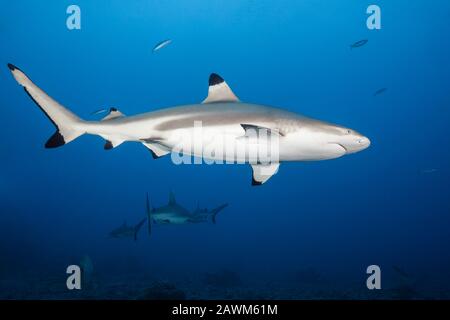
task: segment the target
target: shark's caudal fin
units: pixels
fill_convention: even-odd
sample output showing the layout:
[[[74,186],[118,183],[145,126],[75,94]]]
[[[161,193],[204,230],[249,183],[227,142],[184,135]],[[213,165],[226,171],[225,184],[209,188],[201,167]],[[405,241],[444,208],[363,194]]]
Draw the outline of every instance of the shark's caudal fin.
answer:
[[[224,204],[220,206],[212,210],[211,211],[212,221],[215,225],[216,221],[216,217],[219,212],[228,206],[228,204]]]
[[[134,239],[136,242],[137,238],[137,235],[139,231],[145,222],[146,222],[147,218],[145,218],[141,220],[134,228]]]
[[[148,231],[149,235],[151,235],[152,219],[152,211],[153,211],[151,207],[149,198],[148,191],[147,193],[146,210],[148,222]]]
[[[23,85],[25,91],[30,97],[39,107],[56,127],[56,131],[45,144],[45,148],[55,148],[63,145],[75,139],[85,133],[82,127],[84,121],[60,104],[47,95],[46,93],[37,86],[18,68],[11,64],[7,65],[16,80],[22,87]]]

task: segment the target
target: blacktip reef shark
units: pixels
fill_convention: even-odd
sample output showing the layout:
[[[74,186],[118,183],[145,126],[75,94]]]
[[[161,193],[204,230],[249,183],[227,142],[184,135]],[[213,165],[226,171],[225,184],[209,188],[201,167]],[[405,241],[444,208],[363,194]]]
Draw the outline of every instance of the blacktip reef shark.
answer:
[[[157,208],[153,208],[150,204],[149,196],[147,192],[146,204],[147,216],[149,222],[148,227],[149,234],[151,234],[151,227],[152,223],[157,224],[171,224],[173,225],[188,224],[208,222],[211,218],[212,223],[216,224],[216,217],[218,213],[228,206],[228,204],[223,204],[218,207],[211,210],[197,208],[195,211],[191,212],[176,202],[175,196],[173,192],[170,192],[168,205]]]
[[[115,108],[102,121],[88,121],[82,119],[54,100],[36,85],[18,68],[11,64],[7,64],[13,76],[56,127],[56,131],[45,144],[45,148],[55,148],[65,145],[83,134],[98,135],[106,140],[105,149],[112,149],[127,141],[132,141],[141,143],[150,150],[156,159],[172,152],[190,156],[237,163],[249,163],[253,170],[252,185],[264,184],[272,175],[277,173],[280,163],[287,161],[309,161],[333,159],[360,151],[370,146],[370,140],[356,131],[337,125],[305,117],[289,111],[262,105],[241,102],[221,76],[213,73],[209,78],[208,96],[202,103],[168,108],[127,117]],[[278,139],[276,156],[271,155],[269,161],[262,161],[258,155],[249,155],[248,150],[256,146],[259,151],[268,147],[264,142],[260,144],[258,136],[253,133],[263,131],[269,136]],[[204,150],[213,147],[222,148],[224,141],[232,146],[238,152],[214,153],[204,156]],[[200,136],[195,139],[184,139],[184,137],[197,135],[199,131],[195,124],[200,122],[202,126]]]
[[[137,240],[137,236],[141,228],[144,224],[146,222],[147,218],[143,218],[137,225],[133,226],[129,226],[126,221],[119,227],[111,231],[109,234],[111,238],[133,238],[136,242]]]

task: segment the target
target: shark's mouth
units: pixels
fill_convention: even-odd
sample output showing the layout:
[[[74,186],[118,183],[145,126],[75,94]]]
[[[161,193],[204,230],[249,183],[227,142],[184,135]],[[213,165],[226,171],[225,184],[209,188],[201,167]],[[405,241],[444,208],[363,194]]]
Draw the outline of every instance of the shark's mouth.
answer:
[[[346,153],[348,151],[346,147],[343,145],[338,143],[338,145],[344,149]]]
[[[339,143],[332,143],[330,144],[338,146],[343,149],[344,153],[347,153],[348,152],[347,148],[343,145]]]

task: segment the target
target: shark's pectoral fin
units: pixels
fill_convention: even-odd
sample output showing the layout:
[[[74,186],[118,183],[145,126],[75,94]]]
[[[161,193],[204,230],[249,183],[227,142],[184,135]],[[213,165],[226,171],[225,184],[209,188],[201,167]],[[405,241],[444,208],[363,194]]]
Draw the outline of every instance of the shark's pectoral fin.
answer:
[[[232,91],[222,77],[214,73],[212,73],[209,78],[209,84],[208,95],[206,99],[202,103],[225,102],[239,102],[238,98]]]
[[[172,151],[166,147],[157,142],[143,142],[143,145],[147,148],[148,148],[151,153],[153,158],[156,159],[160,158],[161,157],[170,153]]]
[[[270,128],[256,125],[248,124],[241,124],[241,126],[245,131],[245,132],[244,136],[238,138],[253,137],[260,137],[260,135],[265,135],[266,137],[270,137],[274,135],[279,136],[284,136],[283,132],[276,128]]]
[[[279,167],[279,163],[272,163],[268,164],[251,164],[253,171],[252,185],[261,185],[264,183],[274,175],[278,172]]]

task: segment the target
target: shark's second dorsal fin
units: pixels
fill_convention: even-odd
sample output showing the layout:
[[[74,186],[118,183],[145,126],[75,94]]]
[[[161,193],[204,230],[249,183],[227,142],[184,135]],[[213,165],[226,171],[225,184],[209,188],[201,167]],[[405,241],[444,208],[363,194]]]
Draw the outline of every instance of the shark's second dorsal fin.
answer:
[[[208,95],[206,99],[202,103],[226,102],[239,102],[238,98],[232,91],[222,77],[214,73],[212,73],[209,78],[209,84]]]
[[[170,190],[169,199],[169,204],[171,205],[176,204],[176,201],[174,193],[171,191]]]
[[[117,118],[124,117],[124,114],[120,112],[117,108],[112,107],[112,108],[109,109],[109,113],[103,118],[100,120],[103,121]]]

